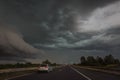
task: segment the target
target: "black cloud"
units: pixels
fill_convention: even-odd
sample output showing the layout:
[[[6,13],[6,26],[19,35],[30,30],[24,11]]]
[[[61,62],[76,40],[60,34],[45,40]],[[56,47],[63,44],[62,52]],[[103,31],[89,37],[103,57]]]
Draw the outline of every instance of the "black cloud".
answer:
[[[86,20],[86,18],[88,18],[95,9],[104,7],[110,4],[112,4],[119,0],[1,0],[0,3],[0,21],[5,24],[16,27],[16,28],[23,36],[23,40],[24,40],[30,44],[38,48],[46,49],[51,48],[51,44],[52,46],[52,48],[58,48],[71,49],[71,48],[76,50],[103,50],[105,51],[113,49],[113,48],[118,50],[120,46],[117,44],[111,43],[113,44],[106,43],[103,41],[99,40],[95,40],[91,41],[92,38],[92,37],[97,36],[104,34],[103,38],[111,35],[113,39],[115,35],[119,35],[119,27],[115,28],[111,28],[108,30],[101,32],[77,32],[75,27],[76,25],[74,18],[76,18],[76,15],[80,15],[82,20]],[[4,56],[3,60],[4,58],[8,56],[15,57],[20,57],[21,59],[28,58],[31,56],[29,54],[25,56],[24,52],[12,48],[13,52],[18,52],[18,54],[12,54],[12,50],[11,52],[4,52],[4,50],[2,54],[0,54],[2,57]],[[114,40],[119,43],[119,38],[115,39]],[[87,40],[91,42],[89,44],[87,44]],[[5,49],[6,48],[0,48],[2,49],[1,51]],[[35,45],[36,43],[37,45],[37,46]]]

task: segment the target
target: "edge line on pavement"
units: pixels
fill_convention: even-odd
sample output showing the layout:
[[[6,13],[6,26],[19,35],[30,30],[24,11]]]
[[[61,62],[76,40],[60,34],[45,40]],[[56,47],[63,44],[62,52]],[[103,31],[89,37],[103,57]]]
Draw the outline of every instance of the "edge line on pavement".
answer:
[[[92,80],[92,79],[82,73],[76,69],[72,67],[69,67],[76,72],[81,75],[88,80]]]
[[[33,73],[29,73],[21,75],[20,75],[13,77],[5,79],[5,80],[9,80],[21,77],[33,74],[34,72]]]

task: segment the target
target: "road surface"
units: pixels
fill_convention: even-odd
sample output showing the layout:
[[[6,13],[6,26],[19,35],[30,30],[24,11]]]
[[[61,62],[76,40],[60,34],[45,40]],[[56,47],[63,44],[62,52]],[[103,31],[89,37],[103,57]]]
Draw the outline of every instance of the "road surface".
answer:
[[[8,79],[11,80],[120,80],[120,76],[115,75],[106,73],[100,72],[89,70],[77,68],[69,67],[71,66],[65,66],[67,67],[63,67],[54,71],[47,73],[38,73],[36,72],[29,75],[24,76],[15,78],[13,79]]]

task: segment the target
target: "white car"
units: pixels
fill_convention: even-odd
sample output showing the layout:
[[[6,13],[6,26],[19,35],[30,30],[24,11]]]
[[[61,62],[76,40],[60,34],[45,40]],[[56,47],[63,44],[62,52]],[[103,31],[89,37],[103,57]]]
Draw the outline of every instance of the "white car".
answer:
[[[48,72],[52,71],[52,67],[51,67],[47,64],[42,64],[38,67],[38,71],[41,72]]]

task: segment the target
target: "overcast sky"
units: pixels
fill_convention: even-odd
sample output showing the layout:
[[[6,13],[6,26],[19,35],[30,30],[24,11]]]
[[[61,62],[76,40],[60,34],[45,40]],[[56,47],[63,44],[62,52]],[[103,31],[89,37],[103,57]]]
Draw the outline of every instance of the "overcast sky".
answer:
[[[120,59],[120,50],[119,52],[120,46],[120,1],[118,0],[0,0],[0,49],[1,53],[0,54],[0,58],[1,62],[4,61],[25,61],[40,62],[45,59],[49,59],[54,62],[65,63],[79,62],[79,58],[84,55],[85,56],[93,55],[94,56],[104,56],[108,54],[111,54]]]

